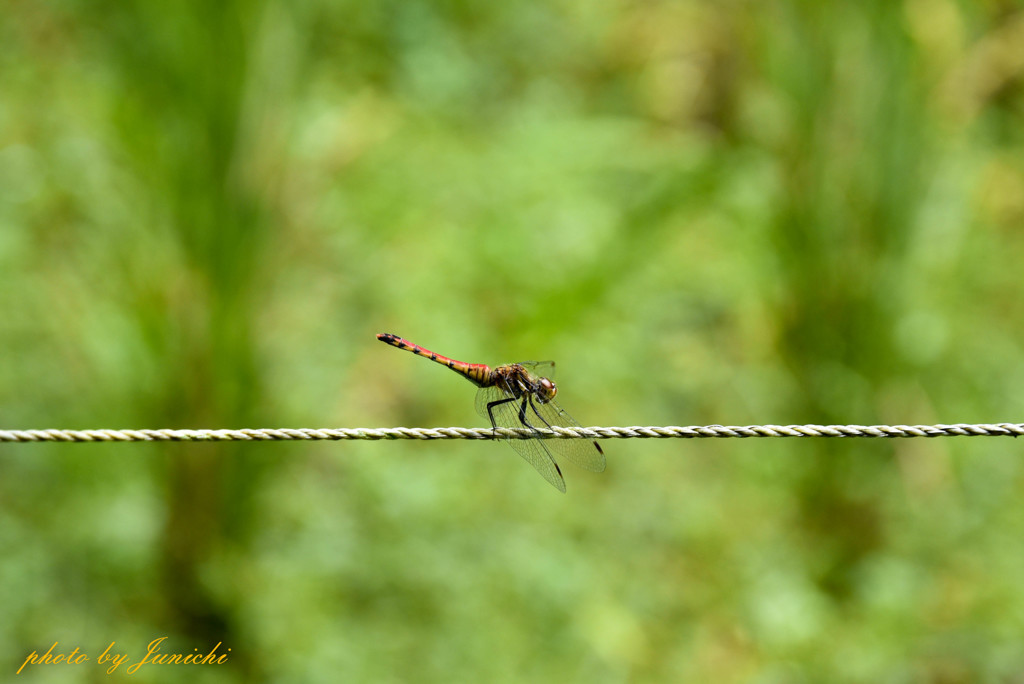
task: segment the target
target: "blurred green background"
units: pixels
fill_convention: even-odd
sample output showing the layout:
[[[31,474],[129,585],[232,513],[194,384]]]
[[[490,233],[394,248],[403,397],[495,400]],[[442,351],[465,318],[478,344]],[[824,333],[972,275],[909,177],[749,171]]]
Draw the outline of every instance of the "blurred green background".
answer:
[[[0,423],[3,428],[479,426],[471,385],[448,371],[376,342],[387,331],[470,363],[556,358],[562,403],[585,425],[982,422],[1024,421],[1024,9],[1018,2],[919,0],[842,3],[556,2],[11,2],[0,11]],[[606,474],[566,470],[569,493],[561,496],[503,444],[460,442],[0,445],[0,668],[8,678],[29,652],[55,642],[96,655],[112,641],[135,659],[160,635],[170,651],[231,647],[230,664],[213,668],[143,669],[144,681],[446,681],[993,682],[1024,678],[1024,448],[1017,440],[965,439],[608,441]],[[33,669],[27,681],[110,681],[96,664]]]

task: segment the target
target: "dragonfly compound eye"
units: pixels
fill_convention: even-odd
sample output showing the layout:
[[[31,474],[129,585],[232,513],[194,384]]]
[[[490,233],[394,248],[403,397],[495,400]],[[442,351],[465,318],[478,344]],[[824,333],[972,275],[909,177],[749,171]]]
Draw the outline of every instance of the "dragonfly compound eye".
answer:
[[[554,382],[547,378],[541,378],[539,382],[540,386],[540,395],[545,401],[549,401],[554,398],[557,393],[557,387]]]

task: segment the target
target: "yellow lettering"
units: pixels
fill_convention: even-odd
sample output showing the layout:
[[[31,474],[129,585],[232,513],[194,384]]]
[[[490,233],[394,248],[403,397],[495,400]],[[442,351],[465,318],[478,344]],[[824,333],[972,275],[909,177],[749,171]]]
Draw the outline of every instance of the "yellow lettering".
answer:
[[[70,654],[60,653],[54,656],[53,652],[60,642],[54,642],[44,655],[39,655],[37,651],[32,651],[26,658],[15,674],[21,674],[26,665],[47,664],[79,664],[89,659],[87,655],[80,652],[80,648],[76,646]]]
[[[160,644],[168,638],[166,636],[155,639],[148,645],[146,655],[137,663],[129,667],[126,671],[128,674],[132,674],[140,668],[144,664],[155,661],[151,660],[151,656],[156,657],[154,654],[158,654]]]
[[[111,664],[106,671],[108,675],[111,674],[118,669],[118,667],[126,661],[128,657],[127,654],[120,654],[110,655],[110,651],[114,646],[116,642],[112,642],[97,659],[97,664],[102,664],[109,661]]]
[[[107,669],[107,673],[110,674],[117,670],[119,666],[128,660],[128,654],[120,654],[112,658],[112,662],[111,666]]]
[[[139,661],[127,667],[125,671],[130,675],[135,674],[142,665],[149,664],[162,665],[185,664],[224,664],[228,659],[231,648],[227,648],[227,653],[218,653],[218,649],[222,646],[223,642],[219,642],[205,655],[195,648],[191,654],[177,653],[161,653],[161,646],[169,638],[165,636],[154,639],[148,644],[146,653]],[[116,654],[111,652],[117,642],[112,642],[97,658],[97,663],[111,663],[106,672],[110,674],[129,661],[127,654]],[[58,657],[64,658],[69,662],[81,662],[89,658],[77,649],[70,655]],[[40,656],[34,652],[27,657],[22,669],[27,665],[38,663]]]
[[[55,642],[42,657],[35,664],[50,664],[52,661],[52,651],[55,649],[59,642]]]
[[[23,663],[21,667],[17,670],[16,674],[20,674],[25,666],[25,665],[30,664],[37,664],[37,659],[38,655],[36,651],[34,651],[28,655],[26,659]]]
[[[223,642],[218,642],[208,654],[202,659],[201,664],[210,664],[215,662],[215,656],[217,649]]]

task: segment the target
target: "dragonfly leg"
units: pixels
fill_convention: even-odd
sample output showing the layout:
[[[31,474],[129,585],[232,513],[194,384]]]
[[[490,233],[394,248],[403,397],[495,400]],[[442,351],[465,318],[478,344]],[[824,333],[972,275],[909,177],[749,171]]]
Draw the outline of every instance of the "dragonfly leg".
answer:
[[[523,397],[523,401],[519,408],[518,415],[519,420],[522,426],[531,429],[536,429],[528,422],[526,414],[528,401],[531,401],[529,395]],[[492,427],[497,427],[491,412],[493,407],[516,400],[515,396],[504,399],[487,404],[488,415],[492,423]],[[547,424],[541,416],[537,414],[545,424]],[[536,414],[536,409],[533,410]]]
[[[528,399],[530,407],[535,415],[551,430],[552,426],[538,411],[534,403],[533,395],[529,395]],[[521,421],[525,423],[525,416],[521,416]],[[524,405],[524,411],[525,409],[525,403]]]
[[[527,420],[526,414],[527,404],[530,399],[530,395],[523,398],[523,401],[520,407],[519,414],[519,419],[521,424],[526,427],[533,428]]]
[[[492,429],[498,429],[492,412],[493,408],[498,406],[515,400],[515,397],[509,397],[488,403],[486,406],[489,419],[492,425]]]

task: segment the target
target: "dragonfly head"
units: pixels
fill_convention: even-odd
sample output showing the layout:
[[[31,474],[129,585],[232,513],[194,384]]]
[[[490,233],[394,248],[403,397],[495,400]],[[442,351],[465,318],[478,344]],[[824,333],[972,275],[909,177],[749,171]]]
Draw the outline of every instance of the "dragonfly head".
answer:
[[[557,393],[557,386],[552,380],[542,377],[539,381],[539,397],[545,402],[552,400]]]

